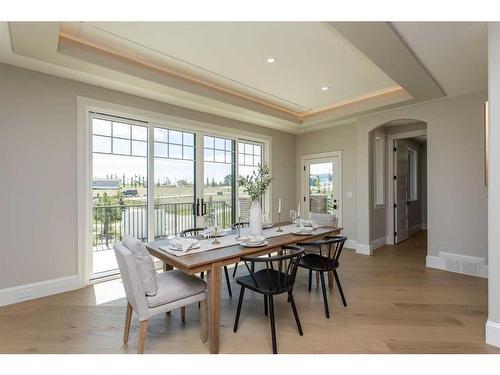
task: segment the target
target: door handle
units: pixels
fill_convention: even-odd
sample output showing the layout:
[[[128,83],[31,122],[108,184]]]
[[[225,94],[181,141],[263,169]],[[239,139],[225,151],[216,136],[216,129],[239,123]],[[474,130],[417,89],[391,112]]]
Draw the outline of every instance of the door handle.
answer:
[[[201,202],[201,207],[202,211],[201,215],[203,216],[206,215],[206,203],[204,203],[204,199],[202,197]]]
[[[196,205],[196,216],[200,216],[200,200],[198,197]]]

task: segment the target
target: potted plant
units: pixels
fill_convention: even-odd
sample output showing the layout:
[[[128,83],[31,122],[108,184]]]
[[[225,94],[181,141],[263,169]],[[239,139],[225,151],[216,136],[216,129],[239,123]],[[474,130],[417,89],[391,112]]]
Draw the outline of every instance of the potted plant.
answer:
[[[243,191],[248,194],[252,201],[249,218],[249,235],[255,236],[262,235],[262,217],[261,198],[267,191],[273,179],[270,174],[270,169],[266,162],[262,164],[258,164],[258,171],[254,171],[252,175],[240,178],[238,182],[239,187],[244,187]]]

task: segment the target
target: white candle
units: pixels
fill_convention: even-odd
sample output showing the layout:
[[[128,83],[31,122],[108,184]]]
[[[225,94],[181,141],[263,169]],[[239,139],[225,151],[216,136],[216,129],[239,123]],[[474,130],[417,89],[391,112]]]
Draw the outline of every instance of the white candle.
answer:
[[[282,206],[282,200],[283,199],[279,198],[278,203],[278,213],[281,214]]]
[[[300,219],[301,212],[300,214],[301,209],[301,205],[299,201],[298,206],[297,215]]]

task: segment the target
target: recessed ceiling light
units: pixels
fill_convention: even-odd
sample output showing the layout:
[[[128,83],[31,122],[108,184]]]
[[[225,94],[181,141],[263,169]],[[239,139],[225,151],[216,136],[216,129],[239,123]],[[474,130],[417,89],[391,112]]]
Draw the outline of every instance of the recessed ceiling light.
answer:
[[[323,91],[326,91],[330,88],[328,86],[324,86],[320,89]]]
[[[267,59],[267,62],[269,63],[273,63],[277,60],[275,58],[271,57]]]

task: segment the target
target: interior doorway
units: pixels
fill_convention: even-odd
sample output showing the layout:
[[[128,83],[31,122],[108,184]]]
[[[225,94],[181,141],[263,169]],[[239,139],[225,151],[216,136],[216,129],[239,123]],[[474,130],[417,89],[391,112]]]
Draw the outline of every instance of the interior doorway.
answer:
[[[391,149],[388,150],[388,188],[389,206],[387,222],[387,244],[396,244],[408,239],[410,235],[420,230],[427,228],[427,139],[426,129],[409,133],[398,133],[388,136],[388,144]]]

